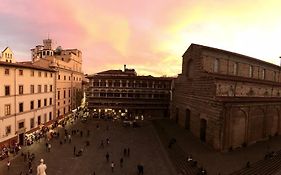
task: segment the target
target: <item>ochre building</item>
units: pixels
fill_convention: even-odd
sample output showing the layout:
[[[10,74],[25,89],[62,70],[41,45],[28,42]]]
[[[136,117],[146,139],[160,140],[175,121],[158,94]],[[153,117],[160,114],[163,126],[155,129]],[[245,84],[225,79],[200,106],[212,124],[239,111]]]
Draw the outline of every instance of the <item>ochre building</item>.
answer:
[[[56,71],[51,69],[32,65],[28,65],[17,63],[12,63],[16,60],[6,61],[0,61],[0,81],[1,79],[0,88],[0,147],[3,145],[9,146],[16,142],[24,146],[25,142],[25,135],[39,129],[41,126],[50,124],[54,120],[55,106],[55,79]]]
[[[126,113],[132,116],[144,116],[145,118],[158,117],[169,117],[169,106],[170,102],[171,86],[172,78],[166,77],[138,76],[134,69],[128,69],[124,66],[124,70],[110,70],[87,76],[89,80],[89,86],[87,91],[87,95],[88,107],[100,115],[105,115],[106,112],[112,113],[112,111],[115,113]]]
[[[43,40],[43,45],[37,45],[35,48],[31,49],[32,60],[32,64],[56,70],[56,80],[55,84],[56,98],[56,117],[62,117],[66,114],[70,113],[74,109],[80,106],[82,97],[83,96],[82,89],[82,80],[83,76],[82,67],[82,52],[77,49],[63,49],[60,45],[54,50],[53,45],[51,38]]]
[[[279,66],[247,56],[227,51],[195,44],[191,44],[183,56],[182,72],[175,81],[173,92],[173,98],[171,106],[171,118],[175,120],[180,126],[184,127],[192,133],[203,142],[205,142],[216,150],[230,150],[242,146],[246,146],[279,134],[281,133],[281,123],[280,114],[281,100],[280,96],[281,90],[281,70]]]

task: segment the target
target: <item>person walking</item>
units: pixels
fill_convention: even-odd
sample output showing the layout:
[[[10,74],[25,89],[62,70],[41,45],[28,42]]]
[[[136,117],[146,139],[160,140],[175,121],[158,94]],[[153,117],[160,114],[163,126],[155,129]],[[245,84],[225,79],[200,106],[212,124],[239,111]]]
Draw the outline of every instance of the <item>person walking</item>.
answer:
[[[109,138],[106,138],[106,142],[108,146],[110,142],[109,143]]]
[[[51,144],[49,142],[48,147],[48,152],[50,152],[51,148]]]
[[[128,146],[127,153],[128,158],[130,155],[130,148]]]
[[[11,164],[9,160],[7,162],[7,168],[9,171],[10,167]]]
[[[37,167],[37,175],[46,175],[46,172],[45,172],[47,168],[46,164],[44,164],[44,160],[42,159],[41,158],[40,163]]]
[[[104,148],[104,144],[103,140],[101,140],[101,143],[100,147],[103,148]]]
[[[70,134],[68,134],[68,140],[70,144],[72,140],[72,139]]]
[[[114,167],[115,165],[113,161],[111,163],[111,169],[113,173],[114,171]]]
[[[109,153],[107,151],[106,156],[107,163],[109,160]]]
[[[127,154],[127,149],[125,147],[123,152],[124,156],[125,158]]]
[[[74,146],[73,151],[74,157],[76,154],[76,146]]]

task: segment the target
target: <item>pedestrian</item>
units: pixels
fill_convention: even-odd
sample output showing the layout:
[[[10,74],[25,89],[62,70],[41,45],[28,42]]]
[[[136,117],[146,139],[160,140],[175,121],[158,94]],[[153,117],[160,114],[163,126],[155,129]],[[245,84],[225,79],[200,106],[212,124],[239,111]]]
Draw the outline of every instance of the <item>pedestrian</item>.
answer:
[[[120,162],[120,166],[122,169],[123,165],[123,158],[121,156]]]
[[[68,138],[69,143],[71,143],[72,139],[70,134],[69,133]]]
[[[46,151],[48,151],[48,143],[47,141],[45,145],[46,147]]]
[[[111,169],[113,173],[114,171],[114,167],[115,165],[113,161],[111,163]]]
[[[140,165],[140,175],[143,175],[144,173],[144,166],[142,165]]]
[[[96,175],[95,171],[94,170],[93,175]]]
[[[32,167],[30,167],[28,171],[29,174],[32,175],[33,171]]]
[[[107,163],[109,160],[109,153],[107,151],[106,156]]]
[[[76,154],[76,146],[74,146],[73,153],[75,157]]]
[[[128,158],[130,155],[130,148],[128,146],[127,153]]]
[[[127,149],[125,147],[123,153],[124,153],[124,157],[126,157],[127,153]]]
[[[48,152],[50,152],[51,148],[51,144],[49,142],[48,147]]]
[[[107,146],[109,143],[109,138],[107,138],[106,140]]]
[[[9,160],[7,162],[7,168],[9,171],[10,167],[11,164]]]
[[[41,158],[40,163],[37,167],[37,175],[46,175],[46,172],[45,172],[47,168],[46,164],[44,164],[44,160],[42,159]]]
[[[83,137],[83,131],[80,131],[80,137]]]
[[[67,137],[65,134],[64,139],[64,143],[66,143]]]

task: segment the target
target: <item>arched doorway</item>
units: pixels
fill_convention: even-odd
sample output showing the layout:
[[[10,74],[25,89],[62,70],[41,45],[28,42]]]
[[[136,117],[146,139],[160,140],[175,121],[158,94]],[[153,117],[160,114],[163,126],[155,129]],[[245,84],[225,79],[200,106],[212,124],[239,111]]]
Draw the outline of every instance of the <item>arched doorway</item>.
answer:
[[[186,112],[185,117],[185,129],[190,130],[190,110],[188,109],[186,109],[186,110],[185,114]]]
[[[206,142],[206,136],[207,124],[207,120],[205,119],[201,119],[200,122],[200,139],[202,142]]]
[[[246,124],[246,113],[242,110],[239,108],[233,108],[232,111],[232,120],[231,118],[232,132],[231,139],[232,147],[239,147],[245,142]]]

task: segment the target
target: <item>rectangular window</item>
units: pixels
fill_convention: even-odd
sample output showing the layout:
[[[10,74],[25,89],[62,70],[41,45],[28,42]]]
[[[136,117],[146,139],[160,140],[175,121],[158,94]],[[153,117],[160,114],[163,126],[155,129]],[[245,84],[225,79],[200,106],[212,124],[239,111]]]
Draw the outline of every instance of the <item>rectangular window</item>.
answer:
[[[33,110],[34,108],[34,101],[31,101],[30,104],[30,110]]]
[[[44,106],[47,106],[47,99],[44,99]]]
[[[41,71],[38,72],[38,77],[41,77]]]
[[[4,108],[5,112],[5,115],[10,115],[11,113],[11,105],[9,104],[5,104]]]
[[[66,76],[64,76],[64,80],[66,80]]]
[[[11,125],[7,126],[6,126],[5,130],[6,136],[10,134],[11,134]]]
[[[19,75],[22,76],[23,74],[23,70],[19,70]]]
[[[58,99],[60,99],[60,91],[58,91]]]
[[[5,75],[9,75],[9,69],[5,69]]]
[[[58,75],[58,80],[60,80],[60,75]]]
[[[41,123],[41,116],[38,116],[37,119],[37,125],[39,126]]]
[[[33,94],[34,94],[34,85],[30,85],[30,93]]]
[[[277,79],[277,74],[274,70],[274,75],[273,80],[276,81]]]
[[[233,67],[233,71],[234,75],[237,75],[238,73],[238,63],[234,63]]]
[[[45,72],[45,77],[47,77],[47,72]]]
[[[217,57],[214,62],[214,72],[219,72],[219,59]]]
[[[44,85],[44,92],[47,92],[47,85]]]
[[[10,94],[10,86],[5,86],[5,96],[9,96]]]
[[[66,98],[66,91],[64,89],[64,98]]]
[[[52,120],[52,112],[49,112],[49,121]]]
[[[50,98],[49,101],[49,105],[52,105],[52,98]]]
[[[250,65],[249,70],[249,77],[252,78],[253,76],[253,67],[254,66]]]
[[[69,98],[71,95],[71,90],[69,88]]]
[[[265,79],[266,77],[266,70],[264,69],[262,69],[262,79]]]
[[[35,121],[34,123],[34,118],[31,118],[30,121],[30,129],[34,128],[34,127]]]
[[[38,108],[42,107],[41,106],[41,100],[38,100]]]
[[[53,77],[53,75],[54,74],[50,73],[50,77]]]
[[[19,94],[22,95],[23,93],[23,85],[19,85]]]
[[[52,92],[52,85],[50,85],[50,92]]]
[[[34,74],[34,70],[31,70],[31,75],[33,78]]]
[[[24,111],[23,108],[23,103],[19,103],[19,112],[23,112]]]
[[[24,122],[20,122],[19,121],[18,126],[19,129],[24,128]]]
[[[38,93],[41,93],[41,85],[38,85]]]

